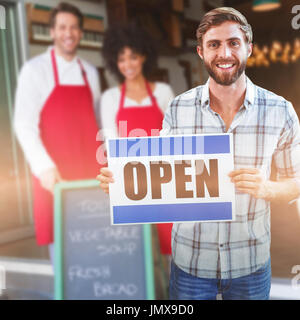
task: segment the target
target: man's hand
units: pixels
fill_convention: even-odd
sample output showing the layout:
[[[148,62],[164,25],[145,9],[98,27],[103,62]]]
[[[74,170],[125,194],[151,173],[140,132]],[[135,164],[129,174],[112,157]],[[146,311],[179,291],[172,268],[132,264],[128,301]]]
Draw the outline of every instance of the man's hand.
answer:
[[[242,192],[247,193],[257,198],[261,198],[265,200],[269,200],[273,199],[272,186],[273,182],[265,179],[258,168],[246,168],[244,169],[240,169],[232,171],[228,174],[231,180],[235,185],[236,189]]]
[[[97,178],[100,182],[100,186],[104,192],[108,194],[109,192],[109,183],[113,183],[114,181],[112,172],[107,168],[105,167],[100,169],[100,175],[97,176]]]
[[[56,168],[52,168],[42,172],[39,177],[40,182],[42,187],[52,193],[53,193],[55,184],[58,182],[61,182],[62,180],[58,171]]]

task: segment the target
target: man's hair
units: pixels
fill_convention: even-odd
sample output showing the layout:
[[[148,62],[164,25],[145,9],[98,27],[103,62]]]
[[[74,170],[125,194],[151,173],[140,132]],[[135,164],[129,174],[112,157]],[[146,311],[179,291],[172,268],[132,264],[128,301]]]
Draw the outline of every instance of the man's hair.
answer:
[[[104,37],[102,51],[102,55],[104,59],[106,67],[122,82],[124,79],[118,68],[118,59],[119,55],[124,49],[126,46],[136,53],[145,56],[146,59],[143,65],[143,75],[147,78],[149,77],[156,66],[157,60],[157,55],[156,44],[153,38],[149,34],[149,33],[140,26],[135,23],[131,23],[129,24],[117,24],[113,25],[105,32]]]
[[[245,17],[238,11],[233,8],[229,7],[221,7],[212,10],[206,13],[202,19],[200,23],[196,32],[196,37],[199,45],[202,47],[202,42],[204,34],[213,26],[218,26],[225,22],[230,21],[235,22],[239,24],[241,29],[244,33],[246,41],[251,44],[253,37],[252,28],[248,23]]]
[[[72,5],[68,3],[60,2],[57,7],[53,8],[50,15],[50,26],[52,29],[55,25],[56,19],[57,14],[60,13],[64,12],[65,13],[70,13],[77,17],[80,29],[83,30],[83,15],[79,9],[75,6]]]

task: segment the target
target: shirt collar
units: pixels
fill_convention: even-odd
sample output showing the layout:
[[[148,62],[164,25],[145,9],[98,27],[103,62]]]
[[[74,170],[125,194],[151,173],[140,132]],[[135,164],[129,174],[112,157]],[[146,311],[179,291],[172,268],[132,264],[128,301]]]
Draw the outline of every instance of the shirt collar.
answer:
[[[247,77],[246,78],[246,94],[244,102],[245,107],[247,108],[254,105],[255,89],[254,85],[251,80]]]
[[[78,58],[77,55],[71,60],[69,61],[66,60],[62,57],[58,55],[55,55],[57,61],[58,61],[64,64],[69,65],[77,63]],[[51,50],[55,47],[52,45],[50,45],[51,46],[48,46],[47,51],[50,55]]]
[[[254,85],[251,80],[247,77],[246,78],[246,93],[244,102],[244,106],[247,108],[254,104]],[[203,87],[200,99],[200,106],[206,108],[208,108],[210,100],[209,95],[209,78]]]
[[[203,88],[202,91],[200,99],[200,106],[206,108],[208,108],[210,100],[209,95],[209,79],[208,79]]]

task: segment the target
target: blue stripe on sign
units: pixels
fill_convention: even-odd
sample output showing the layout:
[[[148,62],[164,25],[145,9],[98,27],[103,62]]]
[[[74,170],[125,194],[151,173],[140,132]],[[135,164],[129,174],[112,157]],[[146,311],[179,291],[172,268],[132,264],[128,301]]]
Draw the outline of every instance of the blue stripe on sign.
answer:
[[[151,155],[151,149],[149,149],[149,145],[148,140],[150,139],[142,139],[130,138],[132,139],[128,139],[128,157],[143,156],[148,156],[150,153]]]
[[[174,137],[174,155],[182,155],[183,149],[183,137]]]
[[[120,139],[119,142],[119,149],[118,151],[119,157],[127,157],[128,153],[128,139]]]
[[[232,219],[232,206],[231,202],[219,202],[217,203],[198,203],[176,204],[167,204],[145,205],[117,206],[113,206],[113,212],[114,224],[133,223],[144,223],[167,222],[185,221],[226,220]]]
[[[229,135],[220,135],[216,136],[205,136],[204,139],[204,153],[207,154],[213,154],[226,153],[230,153],[230,144]]]
[[[195,141],[196,139],[195,145],[196,143],[195,150],[195,154],[204,154],[204,136],[195,136]]]
[[[171,143],[172,137],[162,137],[164,138],[160,138],[161,143],[162,147],[161,153],[162,152],[160,155],[169,155],[173,154],[171,152]]]
[[[188,137],[184,137],[184,141],[183,152],[185,154],[194,154],[193,151],[194,151],[193,146],[194,144],[195,146],[195,141],[193,141],[193,137],[191,136],[186,136]]]
[[[109,143],[109,147],[110,157],[118,157],[117,151],[118,149],[117,145],[118,141],[119,140],[110,140]]]
[[[160,154],[160,139],[158,137],[154,137],[156,138],[148,139],[150,143],[151,147],[150,151],[152,156],[159,156]]]
[[[152,156],[158,156],[199,154],[215,154],[230,153],[230,142],[229,135],[213,135],[211,136],[194,136],[162,137],[140,138],[117,139],[109,141],[110,155],[112,157],[129,157]]]

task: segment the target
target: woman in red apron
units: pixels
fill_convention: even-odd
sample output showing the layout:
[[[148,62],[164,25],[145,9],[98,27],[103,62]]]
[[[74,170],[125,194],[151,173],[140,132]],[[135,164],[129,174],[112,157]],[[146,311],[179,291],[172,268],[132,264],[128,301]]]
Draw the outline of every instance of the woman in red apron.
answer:
[[[162,107],[166,108],[168,106],[159,106],[158,100],[154,95],[155,91],[159,99],[164,93],[164,88],[169,86],[158,83],[151,83],[147,81],[146,77],[153,68],[156,56],[154,51],[152,42],[148,35],[139,28],[133,25],[123,27],[115,27],[107,31],[104,40],[102,53],[108,68],[117,76],[122,84],[118,87],[110,89],[103,95],[101,106],[101,118],[103,122],[108,116],[115,121],[115,125],[117,129],[117,134],[122,137],[131,136],[148,136],[153,135],[154,128],[157,136],[162,127],[163,117]],[[167,255],[171,255],[171,237],[172,223],[158,224],[157,227],[160,245],[160,253]],[[121,127],[125,122],[128,128],[125,130]],[[106,100],[107,95],[111,95],[111,100]],[[111,116],[113,112],[113,119]]]
[[[98,129],[94,113],[92,94],[91,93],[86,74],[79,59],[78,63],[81,69],[84,82],[84,85],[61,85],[59,81],[58,73],[54,49],[52,49],[51,55],[55,87],[45,103],[42,110],[39,123],[41,139],[48,153],[55,164],[60,175],[63,180],[72,180],[94,178],[99,170],[99,165],[96,160],[96,151],[99,146],[99,142],[96,142],[96,136]],[[34,196],[34,213],[37,243],[40,245],[52,244],[53,240],[53,195],[41,186],[39,179],[33,176]]]
[[[126,121],[127,125],[127,132],[120,132],[120,137],[137,135],[129,133],[136,129],[140,129],[144,130],[147,136],[151,136],[151,129],[161,129],[162,125],[163,118],[163,114],[158,106],[155,98],[152,93],[149,83],[145,79],[145,85],[146,89],[151,101],[151,105],[140,107],[138,106],[124,107],[124,102],[126,95],[126,81],[122,84],[121,89],[121,95],[119,107],[119,110],[117,114],[116,119],[117,124],[121,123]],[[160,244],[160,250],[162,254],[171,255],[171,236],[172,224],[168,223],[169,224],[157,224],[157,227]]]

